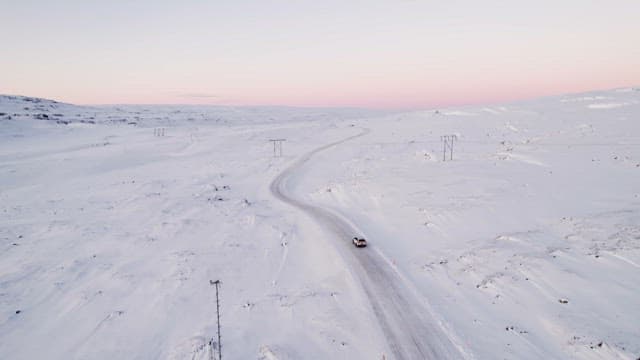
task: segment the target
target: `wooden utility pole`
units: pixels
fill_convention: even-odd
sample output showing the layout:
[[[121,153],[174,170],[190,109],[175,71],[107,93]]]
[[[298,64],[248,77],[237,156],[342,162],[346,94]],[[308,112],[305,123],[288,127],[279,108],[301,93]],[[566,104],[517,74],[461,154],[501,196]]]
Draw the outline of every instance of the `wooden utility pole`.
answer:
[[[273,147],[274,157],[282,157],[283,153],[282,147],[282,143],[287,140],[285,139],[271,139],[268,141],[273,142]]]
[[[447,151],[448,149],[450,153],[450,160],[454,159],[453,158],[453,155],[454,141],[458,139],[456,135],[445,135],[441,136],[441,141],[443,141],[443,161],[446,161],[446,157]]]
[[[221,342],[221,338],[220,317],[219,296],[219,285],[222,283],[218,280],[214,281],[210,280],[210,285],[215,285],[216,291],[216,305],[217,319],[217,323],[218,349],[218,360],[222,360]]]

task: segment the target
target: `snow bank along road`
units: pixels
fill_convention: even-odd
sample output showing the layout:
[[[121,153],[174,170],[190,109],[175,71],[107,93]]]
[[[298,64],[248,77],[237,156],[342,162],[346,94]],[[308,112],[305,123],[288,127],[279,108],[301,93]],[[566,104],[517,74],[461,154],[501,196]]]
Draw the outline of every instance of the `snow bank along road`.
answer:
[[[457,359],[465,357],[464,351],[453,341],[445,329],[432,315],[403,279],[375,248],[375,239],[368,238],[373,244],[366,248],[357,249],[351,245],[352,236],[365,235],[346,219],[326,209],[298,199],[288,187],[288,182],[295,173],[303,171],[304,166],[315,154],[350,140],[367,134],[370,130],[365,130],[359,134],[323,146],[306,154],[277,176],[271,184],[270,190],[276,198],[305,212],[327,231],[335,236],[336,247],[352,270],[359,281],[370,303],[371,307],[386,338],[390,350],[396,359]]]

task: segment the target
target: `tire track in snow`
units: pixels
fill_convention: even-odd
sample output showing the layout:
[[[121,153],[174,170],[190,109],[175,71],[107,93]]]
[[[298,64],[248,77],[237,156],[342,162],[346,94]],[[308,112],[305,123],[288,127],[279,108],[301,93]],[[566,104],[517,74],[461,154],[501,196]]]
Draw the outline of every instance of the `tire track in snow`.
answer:
[[[418,297],[408,287],[403,280],[388,264],[385,258],[371,244],[368,248],[356,249],[351,244],[351,238],[362,233],[346,219],[329,210],[297,198],[288,186],[289,179],[301,171],[303,167],[315,154],[369,133],[368,129],[356,135],[320,147],[304,155],[276,177],[270,185],[270,190],[276,198],[303,211],[313,218],[320,226],[336,236],[336,247],[353,271],[355,277],[360,283],[369,301],[373,312],[386,339],[388,347],[396,359],[457,359],[469,357],[464,350],[452,340],[452,336],[433,316]]]

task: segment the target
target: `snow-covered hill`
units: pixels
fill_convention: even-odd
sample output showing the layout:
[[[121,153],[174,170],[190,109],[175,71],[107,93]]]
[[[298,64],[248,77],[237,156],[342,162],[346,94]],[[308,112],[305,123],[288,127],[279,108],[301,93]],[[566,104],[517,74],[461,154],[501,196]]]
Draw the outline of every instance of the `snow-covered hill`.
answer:
[[[389,111],[345,108],[311,108],[266,106],[244,107],[197,105],[122,105],[100,106],[78,106],[45,99],[21,96],[0,95],[0,120],[28,120],[32,119],[50,121],[63,125],[76,124],[112,124],[136,126],[174,126],[226,124],[239,124],[274,123],[312,121],[334,121],[338,119],[348,119],[368,117],[389,113]]]
[[[299,190],[308,192],[309,199],[350,217],[382,251],[394,267],[411,279],[418,291],[457,332],[478,358],[623,358],[636,359],[640,354],[640,296],[640,91],[634,89],[619,90],[549,98],[522,103],[408,114],[371,121],[366,125],[375,131],[350,146],[327,152],[316,162],[335,166],[315,169],[306,174]],[[443,148],[440,135],[455,134],[454,161],[442,162]]]
[[[290,187],[302,198],[345,216],[370,240],[366,251],[378,251],[400,277],[465,350],[467,358],[537,359],[541,358],[634,359],[640,356],[640,179],[640,91],[633,88],[554,97],[519,103],[393,114],[344,109],[326,109],[141,106],[82,107],[40,99],[0,96],[0,359],[95,359],[130,358],[208,359],[215,334],[215,291],[208,281],[221,279],[223,356],[244,359],[377,359],[392,354],[358,279],[337,248],[342,241],[295,208],[276,200],[268,190],[272,180],[305,152],[370,129],[366,135],[317,153],[290,181]],[[441,135],[457,134],[452,161],[442,161]],[[273,158],[272,138],[286,138],[283,157]]]

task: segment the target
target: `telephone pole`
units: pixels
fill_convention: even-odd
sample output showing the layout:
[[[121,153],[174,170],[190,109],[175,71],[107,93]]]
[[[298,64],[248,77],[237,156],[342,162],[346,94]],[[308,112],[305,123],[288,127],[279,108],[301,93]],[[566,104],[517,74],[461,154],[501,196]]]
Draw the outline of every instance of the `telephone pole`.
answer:
[[[447,151],[448,149],[450,153],[450,160],[454,159],[453,158],[453,155],[454,141],[458,139],[456,135],[444,135],[440,137],[443,144],[443,161],[446,161],[446,157]]]
[[[221,338],[220,317],[219,296],[219,285],[222,283],[218,280],[214,281],[210,280],[210,285],[215,285],[216,291],[216,301],[217,323],[217,328],[218,344],[218,360],[222,360],[221,342]]]
[[[269,141],[273,143],[273,149],[274,157],[282,157],[283,153],[282,148],[282,143],[287,140],[285,139],[270,139]]]

